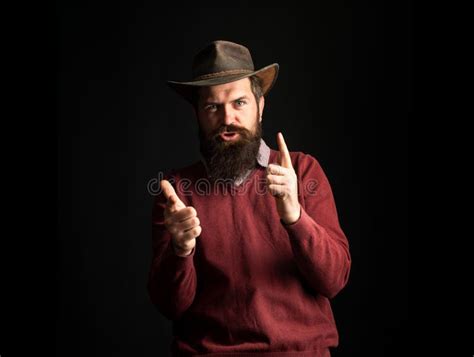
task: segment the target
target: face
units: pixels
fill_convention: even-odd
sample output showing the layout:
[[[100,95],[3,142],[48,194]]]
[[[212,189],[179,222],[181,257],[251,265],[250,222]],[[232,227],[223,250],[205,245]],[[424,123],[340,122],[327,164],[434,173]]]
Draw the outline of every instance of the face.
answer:
[[[258,106],[254,95],[251,89],[251,84],[249,78],[245,78],[234,82],[213,86],[201,88],[197,108],[197,116],[200,128],[205,137],[210,138],[211,136],[218,135],[218,139],[224,142],[232,143],[241,139],[246,130],[251,134],[255,134],[257,123],[261,121],[264,105],[264,98],[260,97]]]
[[[200,96],[196,111],[199,127],[200,149],[207,163],[210,179],[234,179],[255,166],[261,137],[261,114],[263,110],[264,101],[263,96],[259,101],[259,107],[251,88],[250,79],[246,78],[241,80],[225,84],[201,88]]]

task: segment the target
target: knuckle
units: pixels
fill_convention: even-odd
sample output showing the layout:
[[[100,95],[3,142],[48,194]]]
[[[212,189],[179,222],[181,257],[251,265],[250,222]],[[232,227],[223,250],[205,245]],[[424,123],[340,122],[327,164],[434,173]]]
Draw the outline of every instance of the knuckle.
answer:
[[[188,240],[184,245],[184,249],[187,250],[191,250],[195,245],[195,243],[193,239],[192,240]]]
[[[198,226],[193,229],[193,234],[194,232],[195,236],[199,236],[201,234],[202,230],[201,226]]]
[[[176,237],[180,237],[182,233],[181,230],[180,231],[176,225],[172,225],[170,230],[172,234],[176,236]]]

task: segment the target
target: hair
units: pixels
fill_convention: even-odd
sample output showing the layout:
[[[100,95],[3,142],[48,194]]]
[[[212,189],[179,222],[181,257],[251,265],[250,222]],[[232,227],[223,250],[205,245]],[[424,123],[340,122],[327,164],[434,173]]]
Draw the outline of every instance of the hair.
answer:
[[[258,105],[259,99],[263,96],[263,92],[262,81],[259,76],[254,75],[250,77],[249,77],[251,84],[251,89],[253,93]]]
[[[257,106],[259,105],[259,99],[263,96],[263,92],[262,81],[258,76],[254,75],[248,77],[250,81],[252,93],[253,93],[256,100]],[[197,107],[199,99],[199,87],[195,87],[192,92],[192,105],[196,111],[197,112],[198,111],[198,107]]]

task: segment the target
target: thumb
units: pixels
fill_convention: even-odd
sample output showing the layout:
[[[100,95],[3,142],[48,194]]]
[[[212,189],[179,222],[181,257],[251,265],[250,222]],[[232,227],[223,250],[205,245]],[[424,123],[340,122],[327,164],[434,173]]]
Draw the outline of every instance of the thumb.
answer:
[[[282,133],[280,131],[277,135],[277,141],[279,152],[279,158],[278,162],[280,166],[287,168],[292,168],[293,166],[292,165],[291,158]]]
[[[177,211],[181,209],[186,207],[184,203],[180,200],[171,184],[168,180],[161,180],[160,184],[163,191],[164,195],[167,200],[167,203],[173,211]]]

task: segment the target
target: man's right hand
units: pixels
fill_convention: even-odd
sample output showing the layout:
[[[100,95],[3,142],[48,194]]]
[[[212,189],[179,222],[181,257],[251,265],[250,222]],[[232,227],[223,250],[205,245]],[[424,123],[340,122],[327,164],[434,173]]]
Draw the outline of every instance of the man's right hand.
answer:
[[[161,180],[160,184],[167,202],[164,212],[165,226],[172,236],[172,242],[175,253],[179,256],[184,257],[189,255],[196,244],[196,238],[200,235],[202,230],[196,210],[192,206],[186,207],[184,203],[180,200],[170,182],[166,180]]]

